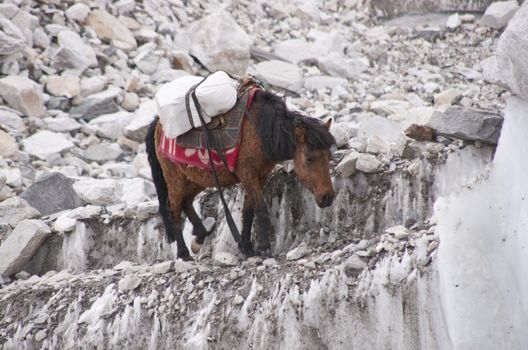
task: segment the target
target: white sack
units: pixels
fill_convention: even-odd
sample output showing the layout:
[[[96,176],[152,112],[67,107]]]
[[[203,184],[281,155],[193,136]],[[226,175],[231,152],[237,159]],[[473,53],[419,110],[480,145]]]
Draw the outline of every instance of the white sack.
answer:
[[[166,137],[173,138],[183,134],[193,128],[188,116],[185,101],[185,95],[190,88],[203,80],[204,78],[190,75],[181,77],[162,86],[155,96],[156,101],[160,118]],[[230,78],[225,72],[219,71],[209,76],[196,89],[196,96],[200,105],[203,117],[206,123],[210,122],[212,117],[222,114],[228,111],[236,104],[237,96],[237,81]],[[196,128],[202,125],[192,98],[190,97],[189,104],[193,123]]]

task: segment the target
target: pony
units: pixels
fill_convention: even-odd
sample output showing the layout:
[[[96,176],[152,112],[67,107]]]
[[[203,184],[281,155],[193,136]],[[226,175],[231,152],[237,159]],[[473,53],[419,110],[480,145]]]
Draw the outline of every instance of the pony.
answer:
[[[238,245],[241,251],[247,256],[259,255],[271,256],[270,236],[273,230],[267,206],[263,196],[263,188],[270,173],[279,162],[293,160],[294,170],[301,183],[312,192],[319,207],[324,208],[331,205],[335,196],[329,168],[332,147],[336,142],[329,130],[332,120],[322,121],[304,115],[297,111],[288,109],[283,99],[268,91],[259,89],[255,94],[253,102],[242,122],[241,138],[237,165],[232,173],[224,168],[216,172],[221,186],[229,186],[240,183],[245,192],[242,214],[241,240]],[[149,127],[146,138],[146,148],[159,203],[159,210],[169,244],[176,240],[177,248],[177,258],[184,260],[193,260],[184,241],[181,226],[182,210],[193,225],[193,237],[190,248],[194,254],[198,253],[205,239],[209,234],[193,207],[194,197],[206,188],[216,186],[211,173],[200,168],[174,163],[162,156],[159,148],[162,126],[157,117]],[[251,239],[251,231],[255,217],[258,230],[255,249]]]

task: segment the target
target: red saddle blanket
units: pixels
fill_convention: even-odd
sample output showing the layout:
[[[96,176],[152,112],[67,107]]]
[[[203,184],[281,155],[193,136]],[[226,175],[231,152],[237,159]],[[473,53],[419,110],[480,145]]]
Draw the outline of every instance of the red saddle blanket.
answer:
[[[217,146],[216,148],[222,151],[226,160],[229,172],[233,172],[236,167],[239,153],[243,120],[246,110],[249,110],[252,104],[257,87],[252,86],[244,89],[240,92],[235,106],[227,113],[216,118],[222,118],[221,125],[210,131],[211,137],[210,143]],[[206,148],[206,134],[203,128],[189,130],[190,131],[176,138],[167,138],[162,131],[160,142],[160,151],[165,158],[175,163],[199,168],[210,171],[211,170],[208,152]],[[216,170],[221,170],[224,166],[220,155],[211,147],[212,160]]]

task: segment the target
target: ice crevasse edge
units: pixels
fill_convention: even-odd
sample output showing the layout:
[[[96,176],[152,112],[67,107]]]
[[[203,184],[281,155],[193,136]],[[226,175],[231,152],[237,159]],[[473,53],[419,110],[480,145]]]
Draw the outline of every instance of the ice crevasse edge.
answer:
[[[504,124],[494,160],[486,174],[481,174],[459,191],[446,197],[440,197],[435,204],[435,214],[438,224],[436,229],[440,239],[437,264],[439,276],[440,293],[447,330],[454,349],[521,349],[528,344],[528,333],[524,330],[528,320],[528,203],[528,102],[513,96],[507,102]]]

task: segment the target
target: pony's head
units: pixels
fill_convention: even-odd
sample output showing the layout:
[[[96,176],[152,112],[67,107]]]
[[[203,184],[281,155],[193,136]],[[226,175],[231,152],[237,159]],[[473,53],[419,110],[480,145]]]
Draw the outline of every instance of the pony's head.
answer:
[[[321,126],[327,131],[322,130],[320,125],[315,127],[301,124],[295,127],[294,133],[296,142],[296,147],[293,160],[294,162],[294,169],[299,179],[314,195],[318,206],[322,208],[330,206],[332,203],[335,195],[329,171],[329,164],[331,157],[330,146],[322,140],[315,141],[309,137],[321,138],[321,136],[314,135],[314,133],[327,133],[331,136],[328,131],[331,123],[331,118]]]
[[[257,130],[260,136],[264,153],[270,160],[281,161],[293,159],[295,171],[302,184],[314,194],[317,204],[322,208],[330,206],[335,196],[329,170],[329,164],[331,157],[330,149],[336,144],[335,139],[329,131],[331,119],[324,123],[317,119],[307,117],[296,111],[289,110],[281,98],[268,92],[261,92],[256,95],[256,99],[259,103],[260,113]]]

